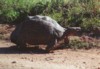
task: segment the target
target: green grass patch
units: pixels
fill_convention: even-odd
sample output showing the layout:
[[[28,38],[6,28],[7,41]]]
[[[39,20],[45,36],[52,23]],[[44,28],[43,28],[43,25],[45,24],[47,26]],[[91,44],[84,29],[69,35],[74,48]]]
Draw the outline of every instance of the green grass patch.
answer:
[[[100,1],[90,0],[0,0],[0,22],[5,23],[19,22],[19,21],[24,19],[25,16],[30,15],[46,15],[51,17],[56,20],[63,26],[80,26],[84,28],[85,29],[87,29],[91,27],[92,26],[99,26],[100,28]]]
[[[86,37],[81,37],[78,39],[69,40],[69,44],[66,46],[74,50],[81,49],[87,49],[96,48],[100,48],[100,43],[99,42],[100,40],[94,39],[96,38]]]

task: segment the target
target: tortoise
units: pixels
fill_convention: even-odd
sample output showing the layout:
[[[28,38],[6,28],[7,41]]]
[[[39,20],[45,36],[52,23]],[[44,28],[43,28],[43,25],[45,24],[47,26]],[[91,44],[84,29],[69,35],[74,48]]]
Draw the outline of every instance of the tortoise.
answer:
[[[25,20],[21,23],[17,25],[16,26],[15,30],[12,32],[10,37],[11,41],[11,42],[15,43],[18,47],[25,47],[28,45],[26,44],[35,45],[47,45],[46,50],[48,52],[52,52],[59,42],[62,41],[61,43],[68,43],[68,39],[67,37],[71,34],[75,34],[76,31],[80,29],[75,30],[77,29],[73,28],[68,28],[70,27],[65,28],[58,24],[57,21],[56,21],[50,17],[48,16],[36,15],[34,16],[28,16],[26,20]]]

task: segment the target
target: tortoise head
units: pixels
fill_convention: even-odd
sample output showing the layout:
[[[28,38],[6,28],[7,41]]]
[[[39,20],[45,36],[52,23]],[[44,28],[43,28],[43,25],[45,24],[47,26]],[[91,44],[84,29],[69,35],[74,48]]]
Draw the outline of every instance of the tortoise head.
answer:
[[[69,41],[68,37],[71,36],[75,36],[80,34],[81,30],[81,28],[79,27],[67,27],[66,29],[65,27],[65,31],[64,34],[62,38],[64,39],[64,43],[67,44],[69,43]]]
[[[79,35],[80,31],[81,33],[81,28],[79,27],[67,27],[64,33],[64,36],[72,36]]]

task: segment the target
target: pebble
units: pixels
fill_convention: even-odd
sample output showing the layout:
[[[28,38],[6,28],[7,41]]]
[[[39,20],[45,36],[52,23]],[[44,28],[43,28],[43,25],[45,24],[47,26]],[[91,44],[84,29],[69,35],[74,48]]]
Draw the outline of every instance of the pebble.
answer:
[[[12,61],[12,63],[16,63],[16,61]]]
[[[49,57],[44,59],[47,61],[52,60],[53,60],[53,58]]]
[[[82,62],[85,64],[86,64],[86,62]]]

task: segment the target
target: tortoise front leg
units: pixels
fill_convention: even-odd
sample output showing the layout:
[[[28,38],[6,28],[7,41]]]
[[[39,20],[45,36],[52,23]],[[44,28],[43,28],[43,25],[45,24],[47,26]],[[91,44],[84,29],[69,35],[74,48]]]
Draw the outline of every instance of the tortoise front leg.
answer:
[[[53,53],[53,51],[57,43],[57,39],[53,39],[55,40],[49,41],[51,42],[47,45],[46,52],[51,53]]]

